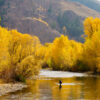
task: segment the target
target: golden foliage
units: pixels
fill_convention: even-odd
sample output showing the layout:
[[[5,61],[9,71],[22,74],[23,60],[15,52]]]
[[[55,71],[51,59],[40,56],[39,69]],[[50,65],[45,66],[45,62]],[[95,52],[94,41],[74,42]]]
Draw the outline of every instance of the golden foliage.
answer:
[[[90,17],[91,18],[87,18],[85,21],[85,27],[84,25],[85,29],[85,34],[89,35],[88,36],[86,39],[86,40],[84,44],[84,49],[83,58],[83,62],[87,64],[89,66],[92,71],[96,72],[100,72],[100,19],[98,18],[96,18],[94,19]]]
[[[61,37],[57,38],[52,42],[54,43],[44,45],[39,52],[40,52],[43,59],[45,63],[48,66],[54,69],[55,70],[63,70],[80,71],[88,71],[90,70],[94,72],[100,72],[100,41],[100,19],[98,18],[93,19],[92,17],[88,18],[84,21],[84,30],[86,37],[85,41],[84,43],[80,43],[73,40],[69,40],[67,36],[62,35]]]
[[[47,43],[44,45],[41,44],[38,38],[39,37],[33,36],[33,37],[27,34],[22,34],[15,30],[12,30],[8,31],[7,29],[0,27],[0,74],[1,78],[4,78],[8,80],[13,80],[24,81],[24,80],[33,76],[39,73],[40,66],[45,67],[49,67],[55,70],[60,70],[79,71],[88,71],[90,70],[94,72],[100,72],[100,19],[98,18],[93,19],[92,17],[88,18],[84,21],[84,31],[86,36],[85,41],[84,43],[77,42],[73,40],[69,40],[67,36],[62,35],[54,40],[53,43]]]
[[[100,27],[100,19],[98,18],[93,19],[93,17],[88,17],[90,18],[86,18],[84,22],[84,31],[88,38],[89,36],[89,38],[96,32],[97,32]]]
[[[0,75],[2,78],[6,78],[9,82],[10,78],[12,80],[19,80],[21,81],[20,77],[24,79],[31,77],[39,72],[40,67],[39,64],[35,63],[36,61],[37,63],[37,58],[35,56],[36,54],[35,53],[40,46],[40,42],[38,38],[34,36],[34,37],[29,36],[31,35],[26,34],[22,34],[15,30],[12,30],[8,31],[7,29],[0,27],[0,71],[1,75]],[[6,74],[3,74],[4,73]]]
[[[68,40],[68,37],[63,35],[59,38],[56,38],[52,44],[49,44],[49,46],[44,48],[47,48],[45,55],[45,59],[47,60],[45,60],[49,66],[56,70],[69,70],[76,64],[76,60],[80,58],[77,58],[81,55],[82,51],[82,44],[74,41],[75,40]]]

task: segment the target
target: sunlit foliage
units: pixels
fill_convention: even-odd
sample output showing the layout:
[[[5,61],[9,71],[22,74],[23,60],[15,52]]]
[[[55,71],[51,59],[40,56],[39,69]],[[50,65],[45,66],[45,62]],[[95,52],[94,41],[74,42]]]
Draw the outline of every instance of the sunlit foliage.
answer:
[[[96,73],[96,72],[100,72],[100,19],[98,18],[93,19],[92,17],[88,18],[87,18],[84,23],[85,31],[86,36],[87,34],[86,40],[84,44],[83,60],[83,62],[87,64],[87,67],[88,65],[90,69]]]
[[[39,73],[40,66],[41,67],[45,68],[47,67],[51,68],[54,70],[58,70],[77,71],[82,71],[80,72],[87,71],[91,71],[95,73],[100,72],[100,19],[98,18],[93,19],[95,18],[90,17],[85,20],[84,23],[85,42],[83,43],[78,42],[74,40],[69,40],[67,36],[61,35],[61,37],[57,37],[52,43],[45,43],[43,46],[40,42],[37,36],[31,36],[27,34],[22,34],[15,30],[8,30],[4,28],[0,27],[0,77],[7,80],[8,81],[14,81],[12,80],[21,81],[25,81],[26,79],[31,77]]]
[[[47,51],[45,54],[45,58],[47,62],[48,66],[56,70],[72,70],[72,69],[76,63],[80,56],[82,52],[82,44],[74,41],[75,40],[69,40],[67,36],[62,35],[60,38],[56,38],[53,43],[48,45],[48,47],[44,47],[48,50]]]
[[[14,80],[23,81],[27,78],[29,78],[38,73],[40,68],[38,59],[37,59],[35,55],[36,55],[35,53],[40,46],[40,42],[38,38],[34,36],[34,37],[31,36],[27,34],[22,34],[15,30],[8,31],[7,29],[3,28],[0,27],[0,74],[1,78],[5,78],[7,81]]]
[[[95,32],[98,32],[100,28],[100,19],[99,18],[95,18],[95,19],[92,17],[88,17],[90,18],[85,19],[84,24],[84,31],[87,36],[87,38],[91,38]]]
[[[61,37],[55,39],[52,44],[47,44],[41,49],[42,51],[42,56],[44,59],[45,64],[51,68],[53,68],[55,70],[61,70],[78,71],[91,71],[96,72],[94,73],[100,72],[100,20],[99,18],[95,18],[89,17],[84,22],[84,29],[85,41],[84,43],[80,43],[73,40],[69,40],[67,36],[62,35]]]

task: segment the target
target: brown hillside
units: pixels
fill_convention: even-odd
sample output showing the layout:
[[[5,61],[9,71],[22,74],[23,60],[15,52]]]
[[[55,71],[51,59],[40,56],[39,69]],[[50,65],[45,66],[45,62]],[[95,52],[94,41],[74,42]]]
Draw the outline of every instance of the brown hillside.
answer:
[[[60,2],[61,7],[62,11],[71,10],[77,14],[77,15],[85,17],[90,17],[88,16],[96,17],[100,17],[100,13],[95,11],[95,10],[89,8],[79,3],[71,2],[62,0],[64,1]]]
[[[6,13],[5,15],[6,21],[4,22],[5,26],[11,29],[16,29],[21,32],[24,33],[29,33],[29,34],[38,36],[42,42],[42,43],[46,42],[50,42],[56,37],[60,36],[61,28],[58,22],[57,23],[57,18],[59,13],[63,13],[68,10],[68,11],[72,11],[78,15],[76,16],[81,16],[81,18],[88,17],[88,16],[99,17],[100,15],[100,13],[96,12],[96,11],[82,5],[78,3],[74,3],[63,0],[6,0],[5,5],[3,6],[1,10],[6,9]],[[51,7],[52,11],[51,13],[50,9]],[[82,18],[81,20],[83,20]],[[73,36],[72,38],[74,38]]]

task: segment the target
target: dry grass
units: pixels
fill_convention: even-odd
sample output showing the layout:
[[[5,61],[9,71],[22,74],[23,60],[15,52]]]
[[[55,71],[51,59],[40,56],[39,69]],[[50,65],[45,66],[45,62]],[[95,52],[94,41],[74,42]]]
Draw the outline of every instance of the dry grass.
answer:
[[[40,18],[33,17],[33,19],[42,23],[46,25],[47,26],[49,26],[48,23]]]
[[[73,2],[63,1],[63,0],[60,2],[61,8],[63,12],[67,10],[71,10],[80,16],[87,17],[91,16],[94,17],[100,17],[100,13],[99,13],[94,10],[87,7],[81,4]]]

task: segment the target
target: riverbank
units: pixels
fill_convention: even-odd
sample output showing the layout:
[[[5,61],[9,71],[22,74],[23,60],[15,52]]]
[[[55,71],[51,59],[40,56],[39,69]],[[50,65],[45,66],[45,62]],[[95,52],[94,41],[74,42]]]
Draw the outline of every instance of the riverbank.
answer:
[[[19,90],[21,90],[28,87],[27,86],[26,84],[18,83],[12,84],[14,83],[10,83],[8,84],[0,84],[0,96],[4,95],[8,93],[15,92]]]

